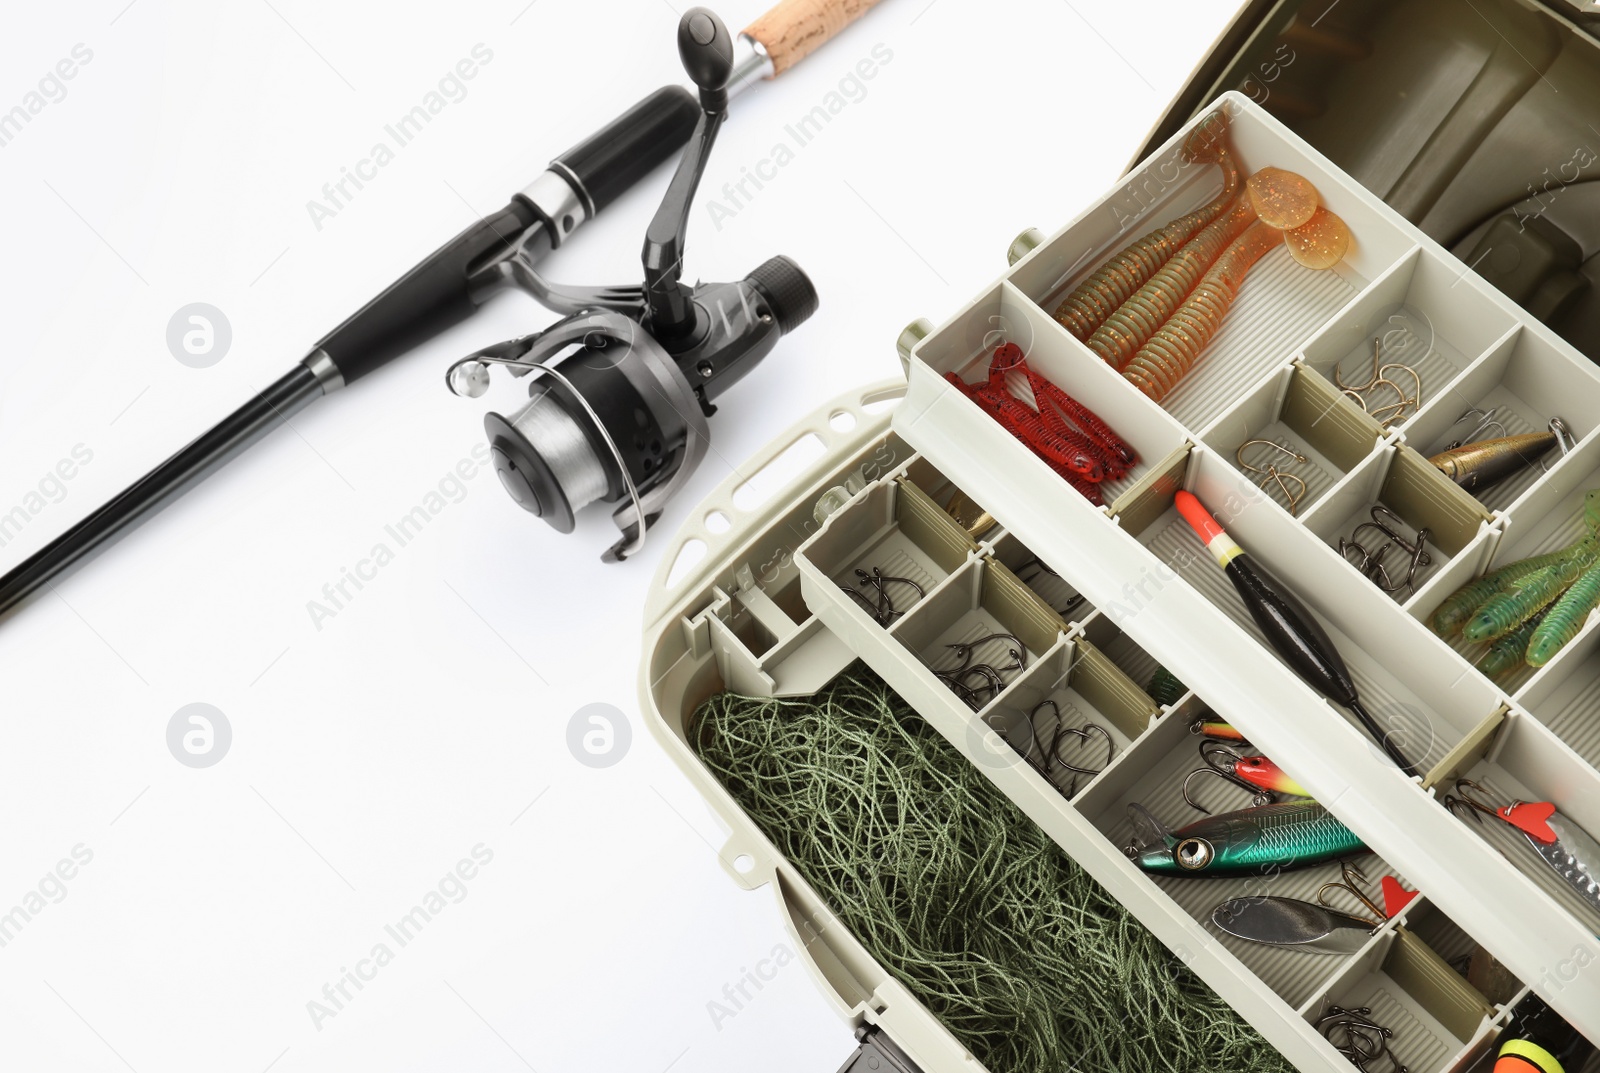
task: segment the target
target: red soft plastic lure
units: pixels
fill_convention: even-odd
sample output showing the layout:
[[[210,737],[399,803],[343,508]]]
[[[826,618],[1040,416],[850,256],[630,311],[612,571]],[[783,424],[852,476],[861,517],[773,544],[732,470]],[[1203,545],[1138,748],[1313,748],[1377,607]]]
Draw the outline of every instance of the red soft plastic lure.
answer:
[[[1104,504],[1098,482],[1121,477],[1139,460],[1136,452],[1094,413],[1028,366],[1022,349],[1015,343],[1004,343],[994,350],[985,384],[968,384],[956,372],[945,373],[945,379],[1022,443],[1095,506]],[[1032,389],[1035,407],[1013,394],[1006,378],[1013,371],[1024,376]]]

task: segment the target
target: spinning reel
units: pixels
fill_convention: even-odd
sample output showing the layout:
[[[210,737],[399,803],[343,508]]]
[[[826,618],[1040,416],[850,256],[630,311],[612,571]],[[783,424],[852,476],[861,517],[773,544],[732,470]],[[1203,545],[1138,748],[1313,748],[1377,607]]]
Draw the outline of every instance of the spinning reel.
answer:
[[[733,40],[718,16],[701,7],[684,13],[676,35],[683,66],[699,90],[700,116],[665,197],[645,235],[643,286],[584,288],[556,285],[540,275],[519,245],[474,272],[478,287],[514,282],[565,318],[543,331],[487,347],[451,365],[446,382],[455,394],[478,398],[489,388],[489,365],[505,365],[517,378],[538,370],[526,404],[506,417],[492,412],[484,419],[496,472],[513,500],[563,533],[573,531],[577,511],[594,502],[621,502],[612,515],[623,536],[602,558],[617,562],[639,551],[651,526],[707,453],[712,400],[748,373],[787,334],[814,314],[819,300],[810,281],[793,260],[775,256],[738,282],[688,285],[680,280],[690,205],[727,112],[729,80],[734,68]]]

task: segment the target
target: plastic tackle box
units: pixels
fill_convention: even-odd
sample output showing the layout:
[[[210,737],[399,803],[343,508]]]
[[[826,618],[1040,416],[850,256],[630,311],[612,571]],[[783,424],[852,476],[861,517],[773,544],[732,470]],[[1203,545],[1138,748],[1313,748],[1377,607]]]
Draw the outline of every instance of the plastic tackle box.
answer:
[[[1064,293],[1127,241],[1211,199],[1220,187],[1216,169],[1175,167],[1187,125],[1083,215],[1017,261],[995,284],[910,350],[906,382],[858,389],[788,431],[743,470],[751,474],[806,444],[821,455],[796,482],[755,506],[736,476],[708,499],[668,552],[648,605],[641,696],[654,732],[732,832],[721,858],[738,884],[770,888],[822,987],[857,1025],[879,1025],[923,1070],[973,1070],[977,1063],[854,939],[699,762],[685,741],[685,719],[717,690],[791,697],[814,693],[854,660],[862,659],[1301,1070],[1340,1073],[1353,1068],[1312,1026],[1328,1005],[1365,1006],[1396,1030],[1395,1053],[1413,1073],[1466,1069],[1487,1052],[1511,1005],[1489,1002],[1447,964],[1478,943],[1594,1040],[1600,1040],[1600,917],[1510,833],[1458,819],[1439,801],[1453,778],[1466,774],[1507,796],[1550,801],[1588,830],[1600,833],[1600,616],[1544,668],[1495,684],[1425,625],[1443,596],[1478,572],[1573,539],[1586,489],[1600,486],[1600,371],[1242,94],[1228,93],[1214,103],[1231,115],[1231,141],[1244,174],[1270,164],[1306,175],[1356,238],[1337,269],[1312,273],[1279,248],[1254,270],[1224,328],[1176,391],[1155,405],[1062,329],[1049,314]],[[1205,708],[1233,723],[1363,839],[1390,873],[1422,895],[1350,956],[1312,956],[1223,937],[1209,924],[1209,907],[1249,886],[1243,881],[1151,878],[1125,856],[1130,800],[1169,818],[1185,815],[1177,784],[1194,762],[1190,722]],[[1253,557],[1294,588],[1334,638],[1374,715],[1401,736],[1422,777],[1404,776],[1347,715],[1302,682],[1265,644],[1233,590],[1172,507],[1178,489],[1195,491]],[[952,371],[980,380],[999,342],[1018,343],[1031,366],[1096,412],[1136,447],[1142,461],[1094,507],[942,378]],[[1426,463],[1461,412],[1488,404],[1528,429],[1561,415],[1577,436],[1574,450],[1477,499]],[[991,729],[1049,699],[1112,730],[1116,756],[1100,775],[1066,788],[1046,780]],[[1410,592],[1388,594],[1359,575],[1336,545],[1378,503],[1431,534],[1432,563]],[[1400,340],[1423,385],[1421,407],[1386,428],[1338,390],[1334,370],[1353,374],[1377,333]],[[999,630],[1026,644],[1026,670],[977,713],[933,674],[941,646]],[[1235,463],[1240,443],[1274,438],[1308,457],[1307,494],[1293,515]],[[840,586],[865,564],[918,581],[925,593],[886,629]],[[1157,661],[1190,687],[1173,705],[1157,705],[1142,686]],[[1272,893],[1308,899],[1336,868],[1283,874]],[[995,523],[973,535],[946,509],[959,492]]]

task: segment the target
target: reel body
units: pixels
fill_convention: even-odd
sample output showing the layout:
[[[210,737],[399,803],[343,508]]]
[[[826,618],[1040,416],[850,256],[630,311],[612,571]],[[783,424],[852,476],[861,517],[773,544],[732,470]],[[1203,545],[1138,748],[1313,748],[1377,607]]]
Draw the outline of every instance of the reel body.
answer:
[[[727,108],[726,81],[732,69],[732,42],[725,25],[706,9],[694,8],[680,20],[679,45],[685,67],[700,89],[701,117],[645,240],[643,286],[576,288],[552,283],[538,273],[532,251],[510,248],[473,273],[477,288],[513,282],[566,318],[540,332],[485,348],[451,365],[446,382],[454,393],[476,398],[488,390],[490,365],[502,365],[518,377],[535,373],[527,403],[508,415],[492,412],[484,419],[497,475],[515,502],[564,533],[574,530],[576,514],[594,502],[619,503],[612,515],[623,535],[602,557],[617,562],[642,549],[646,533],[707,453],[712,400],[750,372],[792,330],[816,312],[818,296],[804,272],[788,257],[773,257],[740,281],[689,286],[680,281],[689,207]]]

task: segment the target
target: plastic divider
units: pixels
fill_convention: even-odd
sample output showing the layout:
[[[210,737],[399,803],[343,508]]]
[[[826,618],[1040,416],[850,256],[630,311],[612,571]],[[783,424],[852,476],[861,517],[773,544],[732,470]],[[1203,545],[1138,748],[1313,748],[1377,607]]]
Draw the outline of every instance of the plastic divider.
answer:
[[[1402,429],[1408,443],[1426,456],[1432,457],[1473,431],[1478,419],[1462,420],[1471,411],[1492,411],[1498,426],[1481,434],[1478,439],[1545,431],[1551,418],[1560,417],[1578,440],[1594,431],[1600,418],[1600,372],[1589,362],[1577,362],[1542,336],[1516,326],[1447,389],[1436,394]],[[1490,510],[1504,510],[1536,482],[1557,456],[1553,450],[1536,465],[1483,489],[1469,492]]]
[[[1543,723],[1591,766],[1600,767],[1600,633],[1592,617],[1584,632],[1570,643],[1538,676],[1515,694],[1517,704]]]
[[[1298,361],[1277,371],[1201,432],[1201,441],[1257,483],[1271,499],[1293,515],[1305,514],[1345,475],[1378,450],[1385,435],[1378,422]],[[1270,476],[1272,468],[1284,475],[1281,479]],[[1284,450],[1276,450],[1258,440],[1266,440]]]
[[[1405,602],[1472,542],[1493,518],[1479,503],[1450,481],[1417,452],[1402,444],[1378,453],[1360,478],[1340,490],[1347,494],[1330,498],[1302,519],[1307,527],[1337,552],[1342,540],[1363,545],[1370,555],[1389,545],[1397,545],[1381,558],[1391,586],[1401,586],[1388,595],[1397,602]],[[1408,554],[1387,535],[1369,526],[1382,523],[1412,542],[1426,528],[1428,537],[1422,541],[1428,560],[1411,574]],[[1341,557],[1359,577],[1364,555],[1352,547]],[[1381,511],[1400,518],[1401,527]],[[1353,509],[1347,509],[1351,500],[1357,501]],[[1412,585],[1401,584],[1409,577]]]
[[[1214,907],[1231,898],[1268,895],[1315,901],[1319,887],[1341,878],[1337,863],[1295,870],[1274,869],[1262,875],[1237,878],[1144,877],[1209,932],[1273,993],[1292,1007],[1300,1007],[1351,955],[1317,954],[1249,942],[1218,931],[1210,921]],[[1135,836],[1128,819],[1128,805],[1138,802],[1173,829],[1206,818],[1181,797],[1185,774],[1202,765],[1197,752],[1199,739],[1190,732],[1188,721],[1173,714],[1162,718],[1076,800],[1077,807],[1115,847],[1130,844]],[[1250,807],[1249,794],[1218,779],[1208,778],[1190,783],[1191,798],[1215,814]],[[1382,875],[1398,875],[1395,869],[1377,858],[1364,857],[1358,862],[1374,892]]]
[[[1160,663],[1126,634],[1111,616],[1098,609],[1094,609],[1075,624],[1085,638],[1103,652],[1144,695],[1148,696],[1150,681]]]
[[[1372,1019],[1393,1031],[1388,1043],[1397,1060],[1413,1073],[1438,1073],[1461,1068],[1489,1042],[1491,1024],[1498,1011],[1417,934],[1403,927],[1385,933],[1353,960],[1307,1008],[1307,1020],[1315,1023],[1331,1005],[1347,1009],[1369,1007]]]
[[[1341,390],[1352,388],[1367,401],[1364,409],[1390,419],[1382,423],[1397,428],[1450,386],[1471,362],[1514,328],[1517,319],[1500,305],[1482,301],[1476,286],[1461,284],[1470,270],[1431,248],[1418,247],[1394,270],[1373,285],[1304,347],[1305,362]],[[1387,371],[1387,383],[1362,389],[1392,365]],[[1408,408],[1392,408],[1404,398],[1414,399]]]
[[[995,679],[971,670],[975,667],[991,668],[1008,691],[1020,674],[1059,642],[1067,625],[1004,565],[990,558],[973,559],[890,630],[892,636],[935,675],[957,675],[939,680],[952,691],[968,699],[975,711],[1006,694],[991,687]]]
[[[806,546],[804,554],[844,592],[873,613],[883,627],[889,625],[921,601],[944,579],[964,564],[977,547],[952,518],[912,482],[901,480],[874,483],[828,518],[827,523]],[[895,580],[876,583],[878,577]]]
[[[1066,642],[1035,662],[1002,697],[981,713],[981,719],[1065,797],[1072,798],[1146,730],[1160,710],[1091,644]],[[1084,729],[1092,725],[1104,730],[1104,736]]]
[[[1555,732],[1514,705],[1491,742],[1486,743],[1484,756],[1462,773],[1493,796],[1496,807],[1514,802],[1552,802],[1561,813],[1594,837],[1600,837],[1600,773],[1556,736]],[[1547,907],[1529,906],[1529,911],[1565,911],[1590,933],[1600,931],[1600,909],[1572,888],[1534,849],[1529,838],[1503,821],[1475,813],[1461,821],[1505,856],[1506,860],[1554,904]]]
[[[906,481],[916,486],[942,509],[975,541],[993,537],[1001,531],[983,505],[966,492],[958,488],[926,458],[919,455],[913,458],[902,467],[902,474]]]
[[[1080,619],[1090,610],[1077,590],[1030,550],[1013,534],[997,528],[996,535],[985,541],[985,547],[991,555],[1009,569],[1070,626],[1076,619]]]

